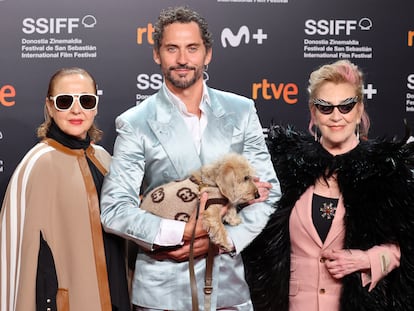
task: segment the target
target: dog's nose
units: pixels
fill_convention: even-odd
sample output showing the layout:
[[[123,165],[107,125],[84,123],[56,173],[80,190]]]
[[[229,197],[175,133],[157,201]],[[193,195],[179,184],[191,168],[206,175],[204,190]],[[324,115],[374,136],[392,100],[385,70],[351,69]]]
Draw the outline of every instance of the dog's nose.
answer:
[[[256,191],[255,194],[255,199],[261,198],[260,197],[260,195],[258,191]]]

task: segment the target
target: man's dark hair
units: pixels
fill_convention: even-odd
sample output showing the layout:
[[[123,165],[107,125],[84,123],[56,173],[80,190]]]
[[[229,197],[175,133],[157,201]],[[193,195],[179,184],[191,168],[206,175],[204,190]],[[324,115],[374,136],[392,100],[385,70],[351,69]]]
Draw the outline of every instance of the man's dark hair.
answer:
[[[169,8],[161,11],[161,12],[155,25],[155,29],[153,35],[154,44],[154,48],[158,51],[160,49],[162,38],[163,38],[164,28],[169,25],[176,22],[183,23],[187,23],[194,22],[198,24],[203,42],[207,50],[211,49],[213,41],[211,32],[209,31],[207,22],[200,14],[193,10],[187,7],[181,6],[179,7]]]

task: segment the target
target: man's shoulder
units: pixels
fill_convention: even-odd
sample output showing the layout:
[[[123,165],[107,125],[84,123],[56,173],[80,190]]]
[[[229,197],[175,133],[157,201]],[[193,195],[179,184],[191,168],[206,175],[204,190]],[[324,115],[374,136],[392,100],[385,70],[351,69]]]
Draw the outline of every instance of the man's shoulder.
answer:
[[[219,100],[225,100],[231,102],[236,102],[239,104],[244,102],[250,104],[254,101],[252,99],[245,96],[228,91],[221,90],[209,87],[208,86],[208,91],[209,95],[212,100],[216,99]]]

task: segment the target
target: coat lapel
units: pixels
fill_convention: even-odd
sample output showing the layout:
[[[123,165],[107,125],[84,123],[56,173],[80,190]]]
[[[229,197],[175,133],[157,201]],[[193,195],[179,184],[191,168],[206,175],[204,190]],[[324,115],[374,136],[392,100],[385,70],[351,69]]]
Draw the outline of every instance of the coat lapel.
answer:
[[[209,163],[215,160],[221,156],[231,151],[232,138],[236,129],[234,119],[234,113],[226,113],[222,104],[217,100],[212,92],[210,92],[210,105],[206,105],[206,110],[205,112],[208,122],[207,126],[202,136],[200,156],[202,163]]]
[[[156,101],[156,116],[155,120],[150,119],[148,122],[149,126],[159,141],[168,156],[179,177],[188,175],[188,171],[196,170],[202,165],[196,149],[191,135],[185,123],[178,110],[170,101],[165,93],[163,89],[157,94]]]
[[[333,219],[332,224],[325,241],[324,244],[324,248],[329,248],[329,246],[339,239],[342,241],[344,236],[345,229],[344,224],[345,209],[342,196],[340,196],[338,203],[337,209],[335,213],[335,217]],[[337,248],[337,245],[334,247]]]
[[[322,247],[322,242],[317,232],[312,220],[312,209],[310,208],[312,205],[312,200],[314,188],[313,185],[307,189],[296,203],[295,206],[297,217],[305,231],[307,232],[309,237],[320,247]]]
[[[214,93],[210,92],[210,105],[205,105],[205,113],[208,121],[207,126],[202,135],[200,155],[197,152],[191,134],[188,129],[178,110],[170,101],[164,89],[161,89],[155,97],[156,105],[156,119],[148,121],[150,127],[169,157],[176,171],[179,176],[186,176],[189,171],[196,170],[203,164],[214,162],[218,158],[231,151],[232,137],[240,132],[242,136],[241,130],[235,125],[235,117],[234,113],[226,112],[222,103],[215,97]]]
[[[313,187],[312,185],[300,198],[296,204],[295,207],[297,214],[299,220],[304,229],[315,243],[320,247],[324,249],[329,248],[333,243],[339,239],[342,240],[344,233],[344,224],[343,220],[345,213],[345,209],[342,197],[340,197],[335,215],[331,227],[329,231],[326,239],[323,244],[319,236],[313,223],[312,217],[311,210],[310,206],[312,206]],[[335,249],[339,246],[335,245]]]

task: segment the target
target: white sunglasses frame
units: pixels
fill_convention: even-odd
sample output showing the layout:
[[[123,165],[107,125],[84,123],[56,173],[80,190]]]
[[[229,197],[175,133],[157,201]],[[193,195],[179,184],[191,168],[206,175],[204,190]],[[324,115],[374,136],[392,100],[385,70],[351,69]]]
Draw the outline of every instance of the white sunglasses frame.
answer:
[[[91,93],[71,94],[73,93],[60,93],[54,96],[49,96],[48,99],[53,101],[55,109],[62,112],[66,111],[70,111],[72,109],[76,99],[77,99],[82,110],[87,111],[92,111],[97,109],[99,101],[99,96],[95,94]],[[84,95],[93,96],[96,100],[96,104],[94,108],[90,109],[84,108],[80,102],[80,97]],[[56,102],[56,98],[60,96],[72,96],[72,104],[66,109],[62,109],[57,106]]]

